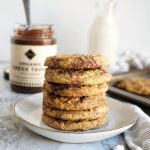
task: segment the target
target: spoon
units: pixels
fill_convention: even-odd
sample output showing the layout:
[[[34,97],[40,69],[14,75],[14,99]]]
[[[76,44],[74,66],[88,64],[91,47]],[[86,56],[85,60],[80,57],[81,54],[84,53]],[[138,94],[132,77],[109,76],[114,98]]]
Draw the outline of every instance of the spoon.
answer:
[[[23,0],[24,6],[26,17],[27,24],[27,28],[30,28],[31,26],[30,13],[30,0]]]

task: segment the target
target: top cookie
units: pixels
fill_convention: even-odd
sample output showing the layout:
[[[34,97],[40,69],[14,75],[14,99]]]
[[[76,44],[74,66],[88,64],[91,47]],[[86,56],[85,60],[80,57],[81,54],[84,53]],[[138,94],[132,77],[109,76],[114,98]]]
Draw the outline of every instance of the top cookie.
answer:
[[[100,55],[85,55],[75,54],[73,55],[59,55],[48,57],[46,58],[45,63],[44,65],[49,67],[50,68],[56,68],[73,69],[97,69],[102,68],[102,69],[107,67],[109,66],[108,62],[106,58]]]

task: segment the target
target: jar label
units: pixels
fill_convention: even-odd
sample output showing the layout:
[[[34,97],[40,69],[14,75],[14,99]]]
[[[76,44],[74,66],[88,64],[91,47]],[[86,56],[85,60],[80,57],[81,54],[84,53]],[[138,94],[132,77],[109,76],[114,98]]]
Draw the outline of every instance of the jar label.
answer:
[[[45,69],[44,62],[47,56],[53,56],[57,54],[57,45],[36,46],[28,45],[24,45],[12,44],[11,53],[10,75],[10,77],[11,83],[19,86],[30,87],[42,87],[43,85]]]

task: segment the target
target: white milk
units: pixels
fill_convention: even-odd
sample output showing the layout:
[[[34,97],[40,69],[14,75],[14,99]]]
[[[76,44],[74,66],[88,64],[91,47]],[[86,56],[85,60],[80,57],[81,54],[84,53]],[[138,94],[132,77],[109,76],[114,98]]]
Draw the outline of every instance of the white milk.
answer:
[[[103,15],[97,15],[93,24],[90,30],[89,39],[89,53],[93,53],[100,54],[106,57],[109,61],[111,65],[115,64],[117,55],[118,43],[118,29],[114,15],[114,1],[111,0],[109,4],[109,7],[107,12]]]

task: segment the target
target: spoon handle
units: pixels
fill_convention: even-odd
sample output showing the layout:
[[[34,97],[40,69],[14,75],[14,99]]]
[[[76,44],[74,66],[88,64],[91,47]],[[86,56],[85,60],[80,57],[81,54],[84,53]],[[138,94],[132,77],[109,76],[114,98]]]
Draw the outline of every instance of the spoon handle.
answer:
[[[24,6],[26,17],[26,19],[28,27],[30,27],[31,23],[30,16],[30,0],[23,0]]]

